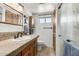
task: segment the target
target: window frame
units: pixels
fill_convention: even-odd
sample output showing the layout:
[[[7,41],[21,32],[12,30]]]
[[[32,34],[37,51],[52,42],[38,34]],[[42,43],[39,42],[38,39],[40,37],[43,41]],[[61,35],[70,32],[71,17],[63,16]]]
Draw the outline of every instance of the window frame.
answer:
[[[52,23],[50,22],[52,21],[48,22],[46,20],[46,18],[50,18],[51,21],[51,18],[51,17],[39,17],[39,21],[41,24],[43,23]],[[40,18],[41,20],[43,18],[45,19],[43,19],[44,21],[45,22],[41,22]]]

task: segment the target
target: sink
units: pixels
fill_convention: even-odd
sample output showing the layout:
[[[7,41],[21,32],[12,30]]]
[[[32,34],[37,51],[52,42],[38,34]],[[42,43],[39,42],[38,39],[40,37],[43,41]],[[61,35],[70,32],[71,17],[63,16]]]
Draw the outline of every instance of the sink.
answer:
[[[23,36],[22,39],[27,40],[27,39],[31,39],[31,36]]]
[[[11,40],[15,41],[23,41],[23,39],[21,38],[18,38],[14,39]]]
[[[22,41],[27,40],[31,40],[31,36],[24,36],[22,37],[21,37],[14,39],[11,40],[15,41]]]

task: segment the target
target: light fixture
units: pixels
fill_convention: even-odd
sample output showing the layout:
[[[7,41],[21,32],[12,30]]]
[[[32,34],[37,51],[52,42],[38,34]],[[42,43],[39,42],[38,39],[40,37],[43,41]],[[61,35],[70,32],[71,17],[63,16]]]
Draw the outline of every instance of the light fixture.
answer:
[[[41,12],[51,12],[54,8],[54,6],[52,4],[48,3],[39,3],[38,6],[38,10],[39,14]]]
[[[39,3],[38,6],[38,12],[43,12],[44,10],[44,4],[43,3]]]

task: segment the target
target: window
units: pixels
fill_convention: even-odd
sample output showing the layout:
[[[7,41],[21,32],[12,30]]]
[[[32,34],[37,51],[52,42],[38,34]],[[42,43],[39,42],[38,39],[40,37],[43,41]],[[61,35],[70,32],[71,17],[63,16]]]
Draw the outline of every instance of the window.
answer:
[[[45,23],[45,18],[40,18],[40,23]]]
[[[51,17],[41,17],[39,18],[40,22],[41,23],[51,23]]]
[[[49,17],[47,18],[46,19],[46,23],[51,23],[51,18]]]

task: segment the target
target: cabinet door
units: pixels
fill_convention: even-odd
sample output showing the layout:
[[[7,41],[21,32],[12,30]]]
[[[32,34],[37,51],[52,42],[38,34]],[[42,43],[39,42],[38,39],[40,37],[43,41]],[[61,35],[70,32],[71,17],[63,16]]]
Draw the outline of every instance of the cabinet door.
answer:
[[[32,56],[36,56],[37,54],[37,42],[36,38],[31,42],[30,47],[30,51],[32,52],[30,52]]]
[[[27,52],[24,52],[26,53],[21,55],[23,56],[30,56],[29,49]]]
[[[34,40],[33,49],[33,55],[36,56],[37,54],[37,39]]]
[[[21,52],[16,55],[17,56],[21,56]]]
[[[22,54],[22,56],[33,56],[33,49],[30,45],[28,46],[27,47],[23,49]]]
[[[30,44],[22,50],[22,56],[36,56],[37,54],[37,40],[36,39],[34,40],[28,43]]]
[[[33,50],[33,44],[31,44],[29,48],[30,49],[29,52],[30,56],[33,56],[33,52],[34,48]]]
[[[22,52],[22,56],[27,56],[28,54],[28,52],[29,48],[27,47],[23,49]]]

